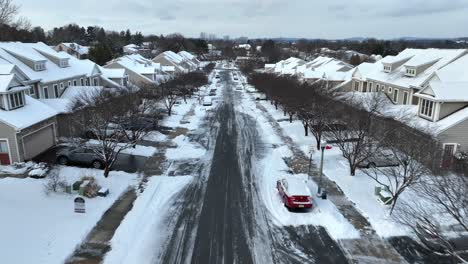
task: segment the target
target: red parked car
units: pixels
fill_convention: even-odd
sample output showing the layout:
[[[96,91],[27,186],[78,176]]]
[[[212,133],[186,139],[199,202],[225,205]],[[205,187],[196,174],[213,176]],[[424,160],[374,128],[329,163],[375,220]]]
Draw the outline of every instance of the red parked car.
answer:
[[[290,209],[308,208],[306,209],[312,208],[313,204],[312,200],[311,193],[304,180],[297,179],[293,178],[283,179],[277,181],[277,188],[285,206]]]

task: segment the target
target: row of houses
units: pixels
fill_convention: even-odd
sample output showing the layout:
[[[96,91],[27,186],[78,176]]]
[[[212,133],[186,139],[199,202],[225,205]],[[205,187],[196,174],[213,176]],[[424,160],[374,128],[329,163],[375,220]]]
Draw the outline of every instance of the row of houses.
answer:
[[[412,116],[405,121],[411,126],[432,133],[443,143],[444,153],[451,156],[457,153],[468,152],[468,49],[407,49],[395,56],[387,56],[374,63],[363,63],[355,67],[333,58],[319,57],[309,62],[296,58],[292,58],[273,64],[266,64],[264,71],[284,75],[294,75],[306,82],[324,81],[331,88],[337,89],[337,91],[350,94],[354,97],[365,97],[371,93],[378,93],[385,96],[387,102],[383,114],[395,117],[404,116]]]
[[[0,42],[0,165],[29,160],[55,145],[61,133],[60,127],[68,126],[60,123],[60,115],[69,113],[74,99],[84,93],[104,89],[122,89],[132,86],[140,86],[148,84],[158,84],[179,74],[195,70],[200,66],[194,55],[183,51],[178,54],[171,52],[163,52],[152,60],[148,60],[138,54],[125,55],[109,62],[103,67],[87,59],[78,59],[76,55],[64,48],[60,49],[48,46],[43,43]],[[64,43],[63,47],[67,47],[69,43]]]

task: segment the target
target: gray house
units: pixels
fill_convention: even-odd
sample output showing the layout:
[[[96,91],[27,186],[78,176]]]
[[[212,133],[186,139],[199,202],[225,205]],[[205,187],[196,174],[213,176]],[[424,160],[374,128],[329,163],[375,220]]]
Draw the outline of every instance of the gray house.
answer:
[[[25,86],[23,81],[14,74],[0,74],[0,164],[7,165],[16,162],[20,162],[28,160],[45,151],[54,145],[56,141],[56,111],[34,98],[25,94],[32,88],[29,86]]]

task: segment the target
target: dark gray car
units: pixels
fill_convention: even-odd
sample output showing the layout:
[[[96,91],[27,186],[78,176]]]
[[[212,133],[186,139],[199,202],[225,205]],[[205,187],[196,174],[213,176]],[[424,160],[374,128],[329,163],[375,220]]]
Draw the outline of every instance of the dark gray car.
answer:
[[[92,147],[66,147],[59,150],[56,155],[58,164],[65,165],[74,164],[78,164],[87,166],[99,169],[103,168],[104,162],[100,156],[96,154],[96,148]]]
[[[385,150],[380,150],[382,151],[377,151],[374,155],[366,159],[358,165],[358,167],[363,168],[367,168],[386,167],[396,167],[400,165],[399,162],[395,156],[391,151]]]

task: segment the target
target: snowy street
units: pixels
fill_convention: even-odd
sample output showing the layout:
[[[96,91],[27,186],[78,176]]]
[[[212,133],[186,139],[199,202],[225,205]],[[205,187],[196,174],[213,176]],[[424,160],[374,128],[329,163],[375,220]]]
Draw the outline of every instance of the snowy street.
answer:
[[[165,242],[162,249],[155,249],[156,256],[151,257],[154,263],[347,263],[343,253],[324,228],[308,223],[320,221],[321,213],[316,212],[296,213],[288,212],[281,203],[274,188],[266,190],[262,179],[266,166],[259,161],[270,155],[273,150],[271,143],[259,134],[257,120],[236,107],[244,103],[243,92],[234,90],[237,83],[233,82],[230,71],[221,71],[222,100],[215,113],[206,117],[205,123],[212,125],[202,126],[195,134],[216,138],[215,144],[209,146],[208,155],[212,155],[212,163],[207,159],[192,168],[185,174],[196,175],[193,180],[172,203],[167,206],[171,212],[165,221],[167,238],[159,238]],[[271,201],[264,201],[265,197],[270,200],[273,194],[274,205],[279,211],[280,215],[273,216],[266,206]],[[277,223],[277,217],[287,219],[282,223]],[[276,166],[265,172],[275,172]],[[271,179],[277,179],[278,175],[271,175]],[[194,140],[200,140],[199,136],[193,136]]]

